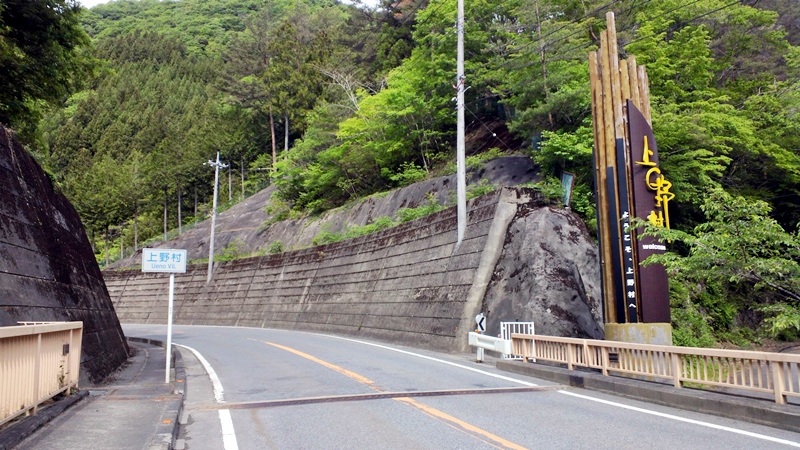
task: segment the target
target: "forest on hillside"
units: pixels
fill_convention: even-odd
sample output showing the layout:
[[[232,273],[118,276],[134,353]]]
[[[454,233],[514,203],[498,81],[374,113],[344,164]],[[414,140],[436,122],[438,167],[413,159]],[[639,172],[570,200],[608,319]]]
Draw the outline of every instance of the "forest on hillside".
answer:
[[[455,152],[455,92],[456,0],[386,0],[378,7],[332,0],[118,0],[86,10],[72,0],[4,0],[0,7],[0,79],[13,80],[0,94],[0,123],[13,127],[79,212],[101,260],[108,255],[109,238],[114,254],[192,223],[208,214],[214,171],[203,164],[219,153],[229,167],[222,177],[221,197],[228,205],[272,183],[277,189],[272,206],[286,217],[317,213],[373,193],[388,190],[452,171]],[[591,150],[593,145],[587,54],[598,47],[606,11],[615,11],[621,56],[634,55],[649,73],[653,120],[662,169],[673,184],[675,198],[670,207],[674,230],[653,230],[671,239],[670,252],[660,260],[669,270],[676,344],[709,345],[721,340],[744,343],[768,336],[792,340],[800,334],[800,3],[777,0],[471,0],[466,2],[466,109],[468,131],[489,130],[486,141],[472,143],[467,154],[527,153],[547,177],[540,188],[551,194],[562,171],[577,175],[572,208],[595,228]]]

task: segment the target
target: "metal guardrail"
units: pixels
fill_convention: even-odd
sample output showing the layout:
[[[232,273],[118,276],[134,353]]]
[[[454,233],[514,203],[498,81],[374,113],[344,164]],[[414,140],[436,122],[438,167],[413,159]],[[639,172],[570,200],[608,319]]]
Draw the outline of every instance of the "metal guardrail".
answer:
[[[511,354],[511,341],[506,339],[481,334],[474,332],[469,332],[468,337],[468,345],[486,349],[504,354]]]
[[[575,367],[599,368],[605,377],[612,373],[666,379],[672,381],[675,387],[683,387],[683,382],[740,389],[774,394],[776,403],[785,404],[788,396],[800,397],[800,355],[792,355],[775,353],[652,345],[522,334],[511,334],[513,354],[522,355],[526,362],[529,358],[565,364],[571,370]]]
[[[0,327],[0,425],[5,423],[23,414],[35,414],[42,403],[61,393],[78,387],[83,323],[79,322],[26,322],[20,326]]]
[[[526,334],[535,335],[535,326],[534,322],[501,322],[501,330],[500,337],[510,341],[512,334]],[[520,355],[514,354],[503,354],[502,358],[506,360],[521,360],[524,358]]]

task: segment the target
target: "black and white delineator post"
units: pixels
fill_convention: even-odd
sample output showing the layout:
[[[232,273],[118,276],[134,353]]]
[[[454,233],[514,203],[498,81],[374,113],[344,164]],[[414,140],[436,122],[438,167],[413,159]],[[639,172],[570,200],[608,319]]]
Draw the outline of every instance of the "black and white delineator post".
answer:
[[[485,317],[483,313],[479,313],[475,318],[477,327],[476,330],[477,333],[482,334],[486,331],[486,326]],[[484,358],[484,347],[477,347],[477,362],[483,362]]]
[[[477,327],[475,332],[469,332],[468,337],[468,345],[477,347],[477,362],[483,362],[484,358],[484,349],[488,349],[506,355],[512,355],[512,340],[500,337],[496,337],[485,335],[486,327],[486,318],[482,312],[475,317]]]
[[[179,249],[172,249],[144,248],[142,252],[142,272],[155,272],[170,273],[168,304],[167,333],[166,350],[166,364],[165,383],[169,383],[170,378],[172,331],[174,296],[174,273],[186,273],[187,257],[187,250]]]

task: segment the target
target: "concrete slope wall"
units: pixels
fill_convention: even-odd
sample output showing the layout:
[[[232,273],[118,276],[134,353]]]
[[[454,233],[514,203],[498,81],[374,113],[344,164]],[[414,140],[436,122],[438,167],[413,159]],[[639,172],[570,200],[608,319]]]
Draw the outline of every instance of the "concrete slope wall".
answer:
[[[55,192],[49,178],[30,155],[13,137],[10,131],[0,125],[0,184],[2,188],[0,199],[0,326],[16,325],[18,321],[84,321],[83,352],[81,359],[82,374],[95,382],[102,379],[127,359],[128,348],[94,256],[77,213],[64,196]]]
[[[213,283],[206,284],[206,265],[193,265],[186,274],[176,275],[175,324],[246,326],[308,330],[367,337],[417,346],[452,351],[466,350],[466,333],[475,327],[473,316],[485,308],[485,296],[507,242],[509,226],[522,210],[547,208],[531,189],[505,189],[474,199],[468,204],[469,220],[464,241],[456,246],[456,208],[450,208],[433,215],[373,234],[342,242],[276,255],[232,261],[216,265]],[[128,323],[166,323],[168,275],[142,274],[138,271],[105,271],[104,276],[121,321]]]

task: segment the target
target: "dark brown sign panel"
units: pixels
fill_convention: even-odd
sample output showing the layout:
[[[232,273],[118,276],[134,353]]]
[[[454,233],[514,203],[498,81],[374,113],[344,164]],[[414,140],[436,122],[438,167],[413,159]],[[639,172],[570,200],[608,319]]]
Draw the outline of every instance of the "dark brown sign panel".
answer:
[[[658,153],[653,131],[648,122],[632,101],[628,100],[627,105],[630,143],[630,157],[634,210],[632,215],[661,226],[669,227],[669,201],[675,196],[670,191],[671,185],[658,168]],[[642,321],[646,323],[670,323],[670,315],[668,282],[665,270],[662,265],[653,264],[645,267],[639,266],[639,290]],[[653,254],[663,254],[666,250],[665,244],[649,235],[637,238],[639,263]]]

